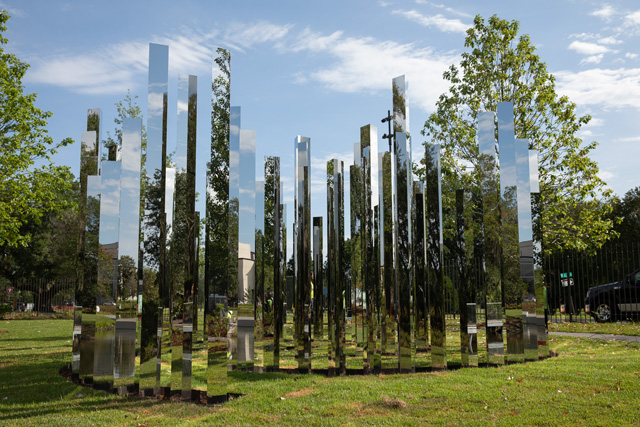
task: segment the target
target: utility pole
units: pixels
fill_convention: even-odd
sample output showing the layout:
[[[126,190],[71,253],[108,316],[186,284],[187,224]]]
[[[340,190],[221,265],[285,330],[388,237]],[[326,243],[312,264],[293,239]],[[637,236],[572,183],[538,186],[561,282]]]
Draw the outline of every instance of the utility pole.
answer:
[[[392,131],[392,125],[391,123],[393,118],[390,113],[390,110],[388,110],[388,115],[380,121],[383,123],[387,122],[388,124],[388,133],[383,135],[382,139],[388,139],[389,141],[389,152],[393,153],[392,146],[392,141],[394,137]]]

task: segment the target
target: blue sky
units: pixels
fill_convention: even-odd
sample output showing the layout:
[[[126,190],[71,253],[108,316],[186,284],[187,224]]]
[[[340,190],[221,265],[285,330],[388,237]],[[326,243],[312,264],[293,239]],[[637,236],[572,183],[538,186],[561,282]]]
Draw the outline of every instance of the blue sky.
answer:
[[[242,106],[242,128],[256,130],[257,179],[262,177],[264,155],[280,156],[286,202],[293,202],[293,140],[298,133],[311,138],[312,174],[312,216],[325,215],[325,169],[327,160],[336,156],[345,161],[345,171],[353,161],[353,143],[359,140],[359,127],[371,123],[378,127],[380,137],[387,131],[379,122],[391,105],[391,78],[405,73],[409,82],[410,121],[414,158],[422,152],[420,131],[438,96],[449,87],[440,77],[448,65],[458,62],[464,47],[464,33],[476,14],[520,20],[520,34],[528,33],[540,56],[557,79],[557,90],[578,104],[580,114],[590,113],[594,120],[580,132],[586,143],[596,139],[600,144],[593,156],[601,167],[601,175],[618,196],[640,184],[640,84],[640,4],[636,1],[592,1],[562,0],[529,2],[460,0],[443,3],[425,0],[387,1],[205,1],[14,1],[0,0],[0,7],[10,12],[7,50],[31,64],[24,83],[28,92],[38,92],[37,106],[53,113],[47,130],[56,141],[70,136],[79,142],[89,108],[102,108],[104,130],[114,131],[115,104],[131,89],[146,115],[148,42],[170,45],[169,144],[175,144],[176,83],[179,72],[199,75],[199,106],[198,191],[204,195],[204,166],[208,157],[211,60],[216,45],[228,48],[232,54],[232,105]],[[68,165],[78,175],[80,143],[61,149],[54,162]]]

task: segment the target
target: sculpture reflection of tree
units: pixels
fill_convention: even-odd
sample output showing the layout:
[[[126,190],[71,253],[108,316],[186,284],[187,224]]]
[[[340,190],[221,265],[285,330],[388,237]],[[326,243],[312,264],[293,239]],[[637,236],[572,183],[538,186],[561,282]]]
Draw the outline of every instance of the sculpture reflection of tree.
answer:
[[[587,115],[578,118],[575,113],[576,105],[566,97],[555,94],[555,78],[547,72],[546,64],[541,61],[527,35],[517,36],[519,25],[517,21],[506,21],[494,16],[487,21],[477,15],[465,41],[465,46],[471,50],[463,53],[460,66],[451,66],[442,77],[451,83],[449,92],[441,95],[435,112],[429,116],[422,133],[429,138],[429,143],[440,143],[443,148],[443,170],[453,188],[444,195],[451,195],[456,188],[467,188],[477,180],[478,153],[476,141],[477,118],[480,111],[496,111],[497,102],[514,101],[516,138],[528,138],[531,146],[539,151],[541,192],[540,205],[532,207],[540,219],[534,226],[535,239],[543,242],[545,250],[555,251],[565,248],[583,249],[597,247],[611,237],[612,220],[607,215],[611,207],[600,200],[607,200],[612,193],[598,176],[598,166],[589,156],[598,143],[583,144],[576,134],[592,118]],[[445,224],[445,234],[452,235],[455,225],[450,221]],[[452,209],[454,197],[448,196],[443,200],[448,210]]]

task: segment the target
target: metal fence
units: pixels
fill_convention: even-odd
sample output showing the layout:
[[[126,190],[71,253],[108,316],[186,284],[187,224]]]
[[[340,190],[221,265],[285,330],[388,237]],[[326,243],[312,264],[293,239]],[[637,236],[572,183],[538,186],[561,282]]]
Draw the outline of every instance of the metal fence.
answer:
[[[0,281],[0,304],[10,304],[14,314],[22,313],[31,314],[72,313],[75,299],[76,279],[22,279],[15,281]]]
[[[588,254],[576,252],[568,252],[545,257],[543,265],[549,316],[549,321],[570,321],[585,322],[599,320],[613,320],[636,319],[640,308],[640,283],[635,274],[640,268],[640,244],[626,244],[606,246],[594,254]],[[610,313],[611,318],[600,318]],[[588,294],[591,298],[586,301]]]

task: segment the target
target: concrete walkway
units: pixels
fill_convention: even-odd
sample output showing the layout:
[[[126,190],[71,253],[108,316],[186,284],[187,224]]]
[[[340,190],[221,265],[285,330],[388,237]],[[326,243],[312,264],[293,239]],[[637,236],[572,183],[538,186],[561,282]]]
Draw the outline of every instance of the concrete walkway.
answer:
[[[617,335],[611,334],[587,333],[561,332],[550,331],[548,334],[551,335],[586,338],[593,339],[608,340],[612,340],[628,342],[635,342],[640,343],[640,336]]]

